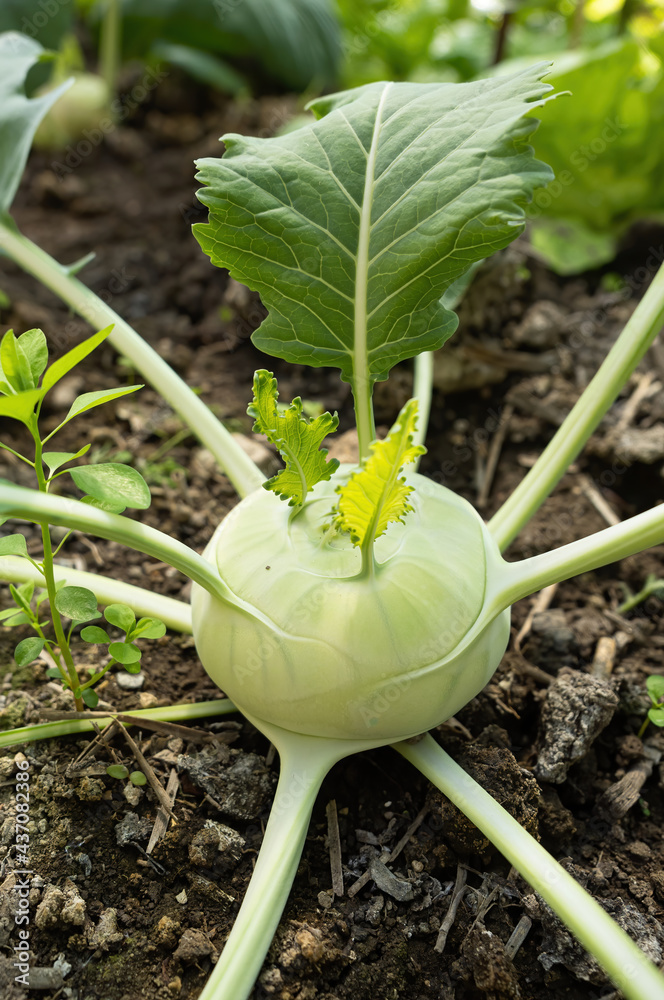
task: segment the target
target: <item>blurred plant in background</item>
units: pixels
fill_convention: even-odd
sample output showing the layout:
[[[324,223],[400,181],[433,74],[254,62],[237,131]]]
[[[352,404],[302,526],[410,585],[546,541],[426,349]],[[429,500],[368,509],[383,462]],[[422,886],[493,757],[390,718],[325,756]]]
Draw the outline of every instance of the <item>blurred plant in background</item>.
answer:
[[[537,156],[552,165],[557,179],[537,196],[529,211],[534,249],[559,273],[573,273],[611,261],[621,236],[636,219],[664,220],[664,0],[315,0],[0,0],[0,30],[19,30],[56,51],[51,70],[51,87],[74,73],[77,85],[57,103],[37,139],[52,147],[65,148],[69,120],[81,132],[75,112],[64,124],[57,117],[68,105],[87,102],[88,128],[111,107],[118,66],[129,61],[176,66],[197,80],[232,95],[290,90],[312,94],[386,79],[424,82],[463,81],[494,73],[510,72],[544,58],[554,61],[551,83],[573,95],[556,103],[534,139]],[[99,71],[105,86],[85,72],[79,42],[81,36],[99,46]],[[32,82],[35,88],[47,80],[48,70],[42,64]]]
[[[100,55],[109,67],[133,59],[148,63],[158,61],[177,66],[195,78],[231,94],[248,90],[253,76],[262,76],[269,85],[302,91],[308,87],[322,89],[335,83],[342,54],[340,31],[332,0],[0,0],[0,31],[18,30],[54,50],[65,51],[77,29],[83,26],[99,39]],[[104,28],[114,20],[118,23],[108,31],[105,51]]]
[[[626,33],[644,43],[661,33],[664,22],[664,0],[523,0],[341,0],[337,0],[344,36],[343,84],[348,87],[384,79],[457,82],[483,75],[495,64],[506,59],[551,57],[575,48],[591,48]]]
[[[574,273],[609,262],[615,255],[619,239],[631,224],[640,219],[664,220],[664,69],[664,37],[651,38],[649,48],[630,39],[609,42],[592,50],[579,50],[556,59],[552,80],[557,89],[570,90],[573,98],[559,101],[541,127],[534,143],[538,155],[551,165],[557,177],[547,189],[538,192],[529,210],[532,244],[560,274]]]
[[[614,257],[620,236],[636,219],[664,219],[664,36],[664,0],[486,0],[338,0],[344,34],[345,61],[342,72],[344,85],[350,87],[382,79],[458,82],[493,73],[508,73],[544,58],[554,62],[551,80],[557,90],[570,90],[571,98],[557,102],[533,138],[537,156],[552,165],[557,180],[538,193],[529,211],[533,246],[558,273],[569,274],[606,263]]]

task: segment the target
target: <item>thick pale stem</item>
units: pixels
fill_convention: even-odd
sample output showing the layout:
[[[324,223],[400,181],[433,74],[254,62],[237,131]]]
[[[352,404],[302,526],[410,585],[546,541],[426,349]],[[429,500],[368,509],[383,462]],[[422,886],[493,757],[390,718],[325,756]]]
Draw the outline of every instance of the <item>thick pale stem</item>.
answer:
[[[286,746],[278,747],[281,759],[281,774],[265,835],[246,895],[220,958],[198,1000],[246,1000],[252,990],[288,899],[304,844],[314,802],[323,779],[340,755],[335,745],[319,739],[290,734]]]
[[[72,569],[55,564],[53,568],[55,583],[63,581],[72,586],[84,587],[92,591],[102,605],[117,603],[124,603],[131,607],[137,616],[156,617],[165,623],[169,629],[183,633],[192,634],[191,607],[184,602],[149,591],[145,589],[97,574]],[[33,582],[39,586],[43,586],[44,580],[42,574],[24,558],[15,556],[0,557],[0,579],[13,583]]]
[[[163,397],[212,453],[240,495],[244,496],[261,486],[265,478],[258,468],[204,403],[168,365],[119,315],[55,260],[17,231],[4,222],[0,222],[0,246],[16,263],[50,289],[95,328],[100,329],[113,322],[114,329],[109,338],[117,350],[129,357],[138,371]]]
[[[167,562],[222,600],[229,600],[230,594],[210,563],[191,549],[162,532],[123,516],[102,511],[75,500],[70,500],[19,487],[3,485],[0,495],[0,515],[56,525],[86,532],[124,544],[160,560]]]
[[[487,525],[500,548],[504,550],[541,505],[590,437],[664,324],[664,264],[659,270],[605,361],[534,466],[505,503]]]
[[[44,739],[57,738],[105,727],[114,720],[114,716],[104,717],[91,716],[89,719],[85,718],[49,722],[22,727],[0,733],[0,748],[28,743]],[[219,699],[195,704],[184,704],[145,709],[132,710],[126,714],[133,717],[152,719],[165,722],[193,721],[214,716],[233,713],[238,711],[233,702],[228,699]],[[85,715],[91,715],[86,710]]]
[[[487,590],[487,603],[498,610],[504,609],[523,597],[528,596],[549,585],[614,562],[653,546],[664,542],[664,504],[582,539],[517,563],[507,563],[501,560],[503,571],[494,574]]]
[[[402,743],[394,747],[449,798],[489,839],[553,909],[629,1000],[664,1000],[664,979],[636,945],[595,901],[501,805],[476,782],[438,746],[430,735],[415,744]]]
[[[353,380],[352,387],[360,459],[365,458],[369,453],[370,444],[376,438],[375,424],[372,400],[372,387],[368,380],[358,378]]]
[[[197,583],[215,597],[251,619],[259,621],[277,634],[293,639],[292,634],[286,633],[258,609],[233,593],[211,563],[188,547],[160,531],[124,516],[105,512],[75,500],[70,500],[15,486],[3,486],[0,495],[0,516],[20,518],[41,523],[46,523],[83,531],[124,544],[136,550],[168,563]]]
[[[424,445],[427,433],[432,401],[433,377],[433,362],[434,356],[432,352],[425,352],[415,357],[414,368],[414,376],[413,395],[418,401],[418,413],[417,428],[413,438],[413,445]],[[413,467],[416,472],[422,456],[418,456]]]

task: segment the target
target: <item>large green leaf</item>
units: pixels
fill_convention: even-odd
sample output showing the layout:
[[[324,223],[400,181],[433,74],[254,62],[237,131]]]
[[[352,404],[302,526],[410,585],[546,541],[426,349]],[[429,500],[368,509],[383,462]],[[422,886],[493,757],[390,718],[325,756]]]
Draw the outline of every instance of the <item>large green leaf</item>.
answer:
[[[209,224],[194,226],[195,235],[213,262],[261,294],[270,314],[252,339],[262,350],[295,363],[339,367],[348,382],[383,380],[396,362],[442,345],[456,327],[456,316],[439,301],[445,292],[475,261],[510,243],[524,228],[524,208],[534,189],[552,179],[549,168],[534,159],[527,140],[537,123],[523,115],[544,102],[549,86],[541,82],[547,64],[539,64],[512,77],[464,84],[375,84],[314,101],[313,111],[321,120],[287,135],[265,140],[234,135],[224,137],[226,152],[222,158],[199,160],[199,178],[206,186],[198,198],[211,209]]]
[[[42,96],[30,98],[26,96],[24,85],[26,77],[32,66],[45,57],[42,47],[34,40],[16,32],[9,32],[0,36],[0,144],[0,214],[8,212],[21,179],[34,134],[42,118],[69,85],[70,81]]]
[[[71,27],[75,4],[69,0],[0,0],[0,32],[19,31],[38,41],[41,45],[55,49],[59,46],[63,36]]]

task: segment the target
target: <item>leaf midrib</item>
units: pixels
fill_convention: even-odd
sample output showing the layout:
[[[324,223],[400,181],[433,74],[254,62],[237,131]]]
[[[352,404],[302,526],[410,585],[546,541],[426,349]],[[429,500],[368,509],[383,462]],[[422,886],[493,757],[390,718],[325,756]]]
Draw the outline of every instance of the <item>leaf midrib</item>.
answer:
[[[387,83],[384,89],[377,107],[371,144],[367,157],[365,176],[365,182],[359,226],[356,268],[354,320],[353,385],[358,421],[367,415],[366,399],[370,393],[368,361],[367,312],[369,257],[369,248],[371,232],[371,218],[376,162],[382,122],[382,112],[392,83]],[[367,447],[372,436],[372,428],[362,427],[358,424],[358,434],[360,442],[360,452]]]

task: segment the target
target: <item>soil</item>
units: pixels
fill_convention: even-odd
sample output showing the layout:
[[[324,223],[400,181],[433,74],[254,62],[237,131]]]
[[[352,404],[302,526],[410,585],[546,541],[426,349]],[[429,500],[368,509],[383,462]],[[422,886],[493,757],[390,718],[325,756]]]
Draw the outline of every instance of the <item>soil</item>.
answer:
[[[233,716],[195,727],[216,737],[212,743],[144,730],[134,736],[162,783],[179,771],[180,784],[169,829],[148,856],[145,850],[158,809],[153,793],[105,774],[113,761],[137,768],[128,744],[117,736],[73,766],[94,737],[73,736],[0,752],[0,985],[7,1000],[24,996],[14,979],[16,876],[12,773],[25,754],[31,765],[30,898],[32,963],[43,977],[42,995],[80,1000],[193,999],[199,994],[233,921],[259,848],[278,769],[265,738]],[[293,891],[253,997],[286,1000],[515,1000],[576,1000],[620,996],[487,840],[393,750],[385,749],[350,758],[333,769],[319,796]],[[649,574],[664,577],[664,549],[660,547],[560,585],[547,608],[540,605],[520,639],[533,600],[515,605],[511,646],[488,687],[434,736],[553,853],[661,964],[664,885],[662,733],[651,725],[642,741],[637,735],[648,705],[644,685],[647,675],[664,672],[663,604],[655,595],[624,616],[616,612],[627,588],[638,591]],[[283,97],[233,104],[170,75],[104,143],[69,157],[33,154],[14,212],[21,230],[65,264],[96,252],[81,277],[142,333],[271,470],[276,458],[254,440],[246,410],[253,369],[266,366],[278,374],[281,397],[319,400],[340,414],[342,433],[353,426],[347,387],[331,372],[293,366],[261,356],[248,338],[265,313],[258,299],[211,265],[189,232],[192,223],[206,219],[194,196],[193,159],[219,153],[218,136],[227,131],[269,135],[291,114],[296,102]],[[520,242],[485,265],[461,309],[461,329],[437,365],[437,387],[423,472],[464,495],[490,517],[519,482],[598,366],[646,287],[664,243],[661,229],[634,231],[612,267],[574,279],[558,279]],[[654,348],[584,452],[506,554],[516,560],[572,540],[661,501],[664,451],[661,349]],[[96,462],[131,455],[153,488],[153,504],[140,517],[200,551],[236,499],[230,483],[150,388],[145,388],[62,435],[58,447],[75,449],[90,440]],[[220,697],[200,665],[191,638],[172,635],[145,644],[141,690],[121,688],[114,673],[99,686],[103,703],[118,710]],[[42,327],[58,355],[90,331],[57,300],[7,261],[1,262],[2,330]],[[11,651],[25,629],[0,630],[0,726],[6,729],[39,720],[41,711],[72,706],[39,662],[17,670]],[[186,582],[179,574],[114,544],[74,535],[62,551],[69,563],[186,599]],[[107,346],[62,383],[45,413],[46,427],[54,426],[77,393],[136,380],[128,363]],[[404,364],[377,390],[377,422],[387,427],[411,389],[411,368]],[[332,893],[326,805],[336,802],[345,892]],[[412,825],[412,835],[382,877],[349,894],[357,879],[392,849]],[[434,948],[461,873],[467,878],[442,951]],[[26,466],[0,452],[0,476],[30,485]],[[504,431],[495,478],[483,481],[492,445]],[[38,553],[38,539],[28,525],[28,546]],[[529,922],[520,947],[511,935]]]

